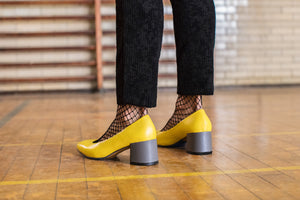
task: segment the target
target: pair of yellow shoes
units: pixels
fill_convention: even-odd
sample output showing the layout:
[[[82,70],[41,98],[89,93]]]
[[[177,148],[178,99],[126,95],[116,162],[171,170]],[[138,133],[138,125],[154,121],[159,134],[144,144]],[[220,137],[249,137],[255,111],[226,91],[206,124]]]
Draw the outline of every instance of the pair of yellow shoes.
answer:
[[[157,145],[164,147],[175,147],[181,144],[185,144],[185,148],[188,153],[195,154],[208,154],[212,153],[211,130],[211,122],[203,109],[200,109],[184,119],[172,128],[166,131],[157,131],[149,115],[145,115],[114,136],[101,142],[96,142],[92,139],[82,141],[77,144],[77,149],[84,155],[89,158],[102,160],[103,159],[113,158],[118,154],[127,149],[130,148],[130,163],[138,165],[153,165],[158,163]]]

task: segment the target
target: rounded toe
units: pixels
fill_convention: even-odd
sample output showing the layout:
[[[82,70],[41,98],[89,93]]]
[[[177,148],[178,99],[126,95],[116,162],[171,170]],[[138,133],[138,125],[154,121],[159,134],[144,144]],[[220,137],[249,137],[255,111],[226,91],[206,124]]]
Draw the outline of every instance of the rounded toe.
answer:
[[[94,140],[92,139],[88,139],[90,140],[84,140],[77,143],[77,147],[78,151],[85,155],[89,152],[90,147],[96,143],[93,143]]]

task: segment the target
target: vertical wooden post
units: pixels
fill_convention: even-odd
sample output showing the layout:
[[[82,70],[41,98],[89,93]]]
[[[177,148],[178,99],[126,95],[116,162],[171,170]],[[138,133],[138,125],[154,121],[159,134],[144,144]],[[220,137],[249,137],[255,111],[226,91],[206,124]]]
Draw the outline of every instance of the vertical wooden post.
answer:
[[[95,30],[96,48],[96,53],[97,71],[97,88],[98,90],[102,88],[103,81],[102,66],[102,36],[101,11],[101,0],[94,0],[95,16]]]

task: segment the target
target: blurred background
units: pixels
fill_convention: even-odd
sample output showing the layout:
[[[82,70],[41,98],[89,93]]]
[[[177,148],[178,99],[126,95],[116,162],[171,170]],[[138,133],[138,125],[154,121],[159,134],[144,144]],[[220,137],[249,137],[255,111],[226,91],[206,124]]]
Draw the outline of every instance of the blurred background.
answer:
[[[20,91],[53,91],[86,90],[109,90],[115,88],[115,59],[116,55],[115,28],[115,0],[103,0],[95,6],[95,0],[39,1],[8,1],[0,0],[0,93]],[[215,0],[217,24],[216,29],[215,62],[215,86],[282,85],[294,85],[300,83],[300,60],[299,56],[300,52],[300,0],[272,0]],[[176,88],[176,72],[175,47],[172,16],[172,8],[169,0],[164,0],[164,7],[165,17],[163,43],[160,60],[158,84],[160,88]]]

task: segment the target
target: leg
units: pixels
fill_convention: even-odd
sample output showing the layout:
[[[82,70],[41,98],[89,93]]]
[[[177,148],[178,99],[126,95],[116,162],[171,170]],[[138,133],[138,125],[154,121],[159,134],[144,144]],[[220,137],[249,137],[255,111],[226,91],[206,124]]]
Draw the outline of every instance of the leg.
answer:
[[[163,32],[163,23],[164,17],[162,0],[116,0],[117,31],[116,29],[117,37],[116,76],[116,82],[117,104],[121,105],[128,104],[146,107],[156,107],[157,89],[158,63],[160,55]]]
[[[107,130],[96,142],[105,140],[113,136],[143,116],[148,115],[147,107],[152,107],[156,106],[157,88],[158,64],[161,48],[163,29],[163,5],[162,0],[116,0],[116,37],[117,45],[116,68],[116,76],[117,112],[115,118]]]
[[[175,36],[176,48],[178,79],[177,93],[183,95],[212,95],[214,90],[213,81],[213,70],[214,72],[213,63],[214,54],[215,32],[215,9],[213,0],[171,0],[172,4]]]
[[[175,34],[176,49],[178,82],[177,89],[178,97],[176,103],[175,110],[172,116],[161,131],[165,131],[173,127],[182,120],[194,112],[202,108],[202,95],[212,95],[214,91],[213,76],[214,71],[213,64],[214,53],[215,33],[215,9],[213,0],[171,0],[173,11],[174,28]]]
[[[84,155],[89,158],[98,159],[105,159],[112,158],[129,147],[130,149],[130,164],[151,165],[158,163],[156,132],[155,126],[150,118],[147,114],[147,107],[156,107],[157,87],[158,63],[160,55],[163,30],[163,7],[162,0],[116,0],[116,34],[117,44],[116,67],[116,75],[117,111],[115,118],[105,133],[98,140],[85,140],[77,144],[77,149]]]

